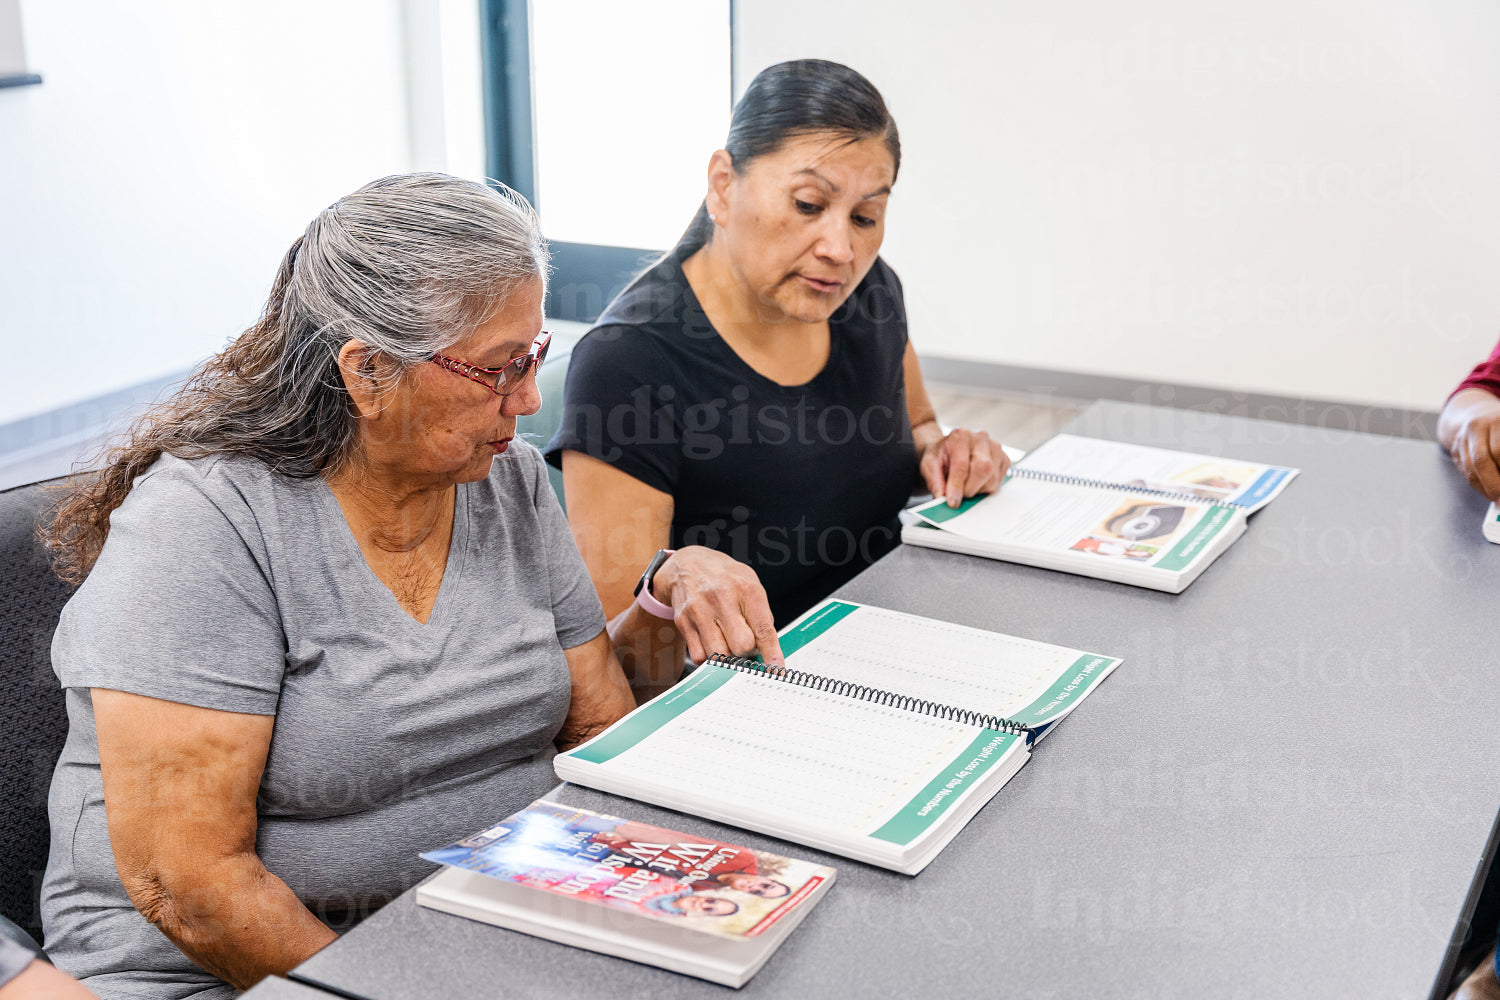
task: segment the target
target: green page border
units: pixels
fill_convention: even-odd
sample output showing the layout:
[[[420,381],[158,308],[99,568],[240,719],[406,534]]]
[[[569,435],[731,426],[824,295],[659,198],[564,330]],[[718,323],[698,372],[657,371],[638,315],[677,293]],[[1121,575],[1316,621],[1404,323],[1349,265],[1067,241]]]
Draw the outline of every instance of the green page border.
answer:
[[[1226,506],[1215,506],[1202,518],[1192,531],[1164,556],[1152,565],[1157,568],[1175,571],[1183,569],[1199,556],[1213,538],[1228,525],[1239,512],[1237,508]]]
[[[672,689],[650,702],[597,738],[569,752],[566,756],[601,764],[607,762],[645,739],[690,708],[703,701],[735,676],[735,671],[712,664],[705,664]]]
[[[859,605],[830,599],[821,607],[812,613],[801,623],[780,637],[780,644],[784,658],[788,657],[813,641],[849,615],[859,609]]]
[[[1059,716],[1072,704],[1079,700],[1102,678],[1107,668],[1120,662],[1118,658],[1086,653],[1075,661],[1069,671],[1065,672],[1045,691],[1026,707],[1008,717],[1014,721],[1035,727],[1046,723]]]
[[[605,763],[639,743],[695,705],[706,699],[731,679],[737,671],[705,663],[672,689],[643,706],[596,739],[565,755],[594,763]],[[859,605],[830,600],[781,638],[783,654],[789,656],[827,631],[844,618],[858,609]]]
[[[890,819],[869,836],[873,838],[904,846],[910,843],[929,829],[960,796],[967,787],[981,778],[995,762],[1003,758],[1022,737],[986,729],[981,731],[971,744]]]
[[[915,513],[931,522],[942,523],[966,513],[989,495],[984,493],[963,500],[957,508],[949,507],[945,499],[939,498],[913,509]]]

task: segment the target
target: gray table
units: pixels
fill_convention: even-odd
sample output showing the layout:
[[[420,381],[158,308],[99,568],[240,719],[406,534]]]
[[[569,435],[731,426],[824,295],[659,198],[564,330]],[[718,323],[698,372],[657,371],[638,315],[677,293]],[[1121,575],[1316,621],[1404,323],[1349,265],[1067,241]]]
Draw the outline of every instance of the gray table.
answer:
[[[854,600],[1125,657],[1123,665],[923,874],[911,878],[568,785],[562,800],[828,862],[841,869],[835,889],[743,992],[746,997],[859,996],[1192,997],[1424,997],[1434,989],[1483,861],[1500,803],[1493,766],[1500,757],[1500,677],[1490,657],[1500,555],[1478,532],[1483,506],[1429,442],[1101,402],[1068,427],[1089,435],[1298,466],[1304,474],[1252,523],[1246,535],[1181,596],[928,550],[900,548],[839,592]],[[378,1000],[412,997],[703,997],[724,988],[419,908],[409,893],[297,969],[295,975]]]
[[[263,980],[240,996],[254,1000],[334,1000],[336,995],[315,987],[276,976],[272,976]]]

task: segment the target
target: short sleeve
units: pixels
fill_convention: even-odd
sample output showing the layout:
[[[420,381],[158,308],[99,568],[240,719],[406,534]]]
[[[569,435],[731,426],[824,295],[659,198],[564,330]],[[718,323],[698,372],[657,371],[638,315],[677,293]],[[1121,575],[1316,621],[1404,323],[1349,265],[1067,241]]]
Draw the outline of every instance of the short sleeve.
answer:
[[[206,708],[262,715],[275,715],[284,671],[286,644],[277,602],[268,578],[262,535],[242,497],[230,487],[209,492],[198,468],[169,458],[142,477],[112,516],[110,531],[94,569],[63,611],[53,644],[53,665],[64,687],[113,689]]]
[[[673,494],[678,481],[681,456],[673,420],[675,391],[669,374],[675,370],[654,335],[628,325],[611,325],[593,329],[573,350],[565,380],[563,414],[559,428],[545,451],[548,460],[560,469],[563,451],[572,450],[599,459],[653,488]]]
[[[1479,388],[1500,398],[1500,343],[1497,344],[1488,358],[1476,366],[1465,380],[1455,389],[1453,393],[1470,388]]]
[[[0,933],[0,986],[4,986],[20,974],[37,956],[29,949]]]
[[[548,479],[544,464],[536,452],[531,451],[533,457],[531,473],[532,491],[548,562],[548,573],[556,632],[561,646],[566,649],[588,642],[606,627],[606,620],[599,597],[577,548],[564,513]]]
[[[869,273],[842,309],[844,321],[856,323],[859,328],[872,331],[881,338],[882,343],[904,352],[909,337],[903,287],[898,275],[883,259],[877,258]]]

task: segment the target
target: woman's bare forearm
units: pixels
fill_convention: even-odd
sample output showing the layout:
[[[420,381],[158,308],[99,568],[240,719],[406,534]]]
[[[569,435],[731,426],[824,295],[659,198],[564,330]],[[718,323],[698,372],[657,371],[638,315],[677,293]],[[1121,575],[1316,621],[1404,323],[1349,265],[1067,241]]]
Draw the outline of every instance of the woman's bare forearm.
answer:
[[[572,687],[572,694],[567,714],[553,743],[561,750],[566,750],[596,736],[636,707],[635,697],[618,663],[606,629],[585,643],[565,650]]]
[[[256,803],[275,717],[209,709],[95,687],[90,692],[95,712],[107,823],[116,869],[133,905],[188,956],[205,969],[243,990],[268,975],[287,972],[337,936],[312,915],[284,882],[267,871],[255,851],[258,826]]]
[[[199,966],[242,990],[272,974],[282,975],[329,944],[338,936],[318,920],[281,880],[267,871],[255,853],[233,855],[208,864],[197,858],[182,866],[192,877],[156,872],[127,879],[126,888],[138,910]]]
[[[687,653],[686,642],[672,621],[655,616],[633,603],[611,621],[608,626],[610,640],[624,674],[639,701],[647,700],[674,684],[681,674]]]

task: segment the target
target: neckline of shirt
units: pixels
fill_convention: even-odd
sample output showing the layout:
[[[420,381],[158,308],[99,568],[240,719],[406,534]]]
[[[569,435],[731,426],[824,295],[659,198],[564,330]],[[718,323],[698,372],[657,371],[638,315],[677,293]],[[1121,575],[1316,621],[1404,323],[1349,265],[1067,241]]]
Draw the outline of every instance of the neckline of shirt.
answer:
[[[469,482],[455,485],[454,519],[447,558],[438,592],[426,622],[419,621],[402,606],[392,591],[370,566],[337,500],[324,477],[318,475],[316,489],[326,513],[334,519],[337,526],[334,530],[345,550],[345,557],[357,567],[355,572],[363,574],[367,584],[383,595],[390,609],[410,626],[419,629],[432,629],[446,617],[446,607],[453,602],[450,595],[462,574],[469,544]]]
[[[725,341],[702,307],[682,267],[683,261],[702,247],[683,242],[662,260],[671,267],[666,279],[676,287],[677,296],[685,306],[684,320],[690,313],[702,318],[703,325],[713,334],[711,340],[722,359],[765,386],[780,392],[791,393],[808,391],[833,378],[841,360],[845,333],[832,315],[829,320],[829,354],[823,366],[813,377],[802,383],[783,384],[759,372]]]

